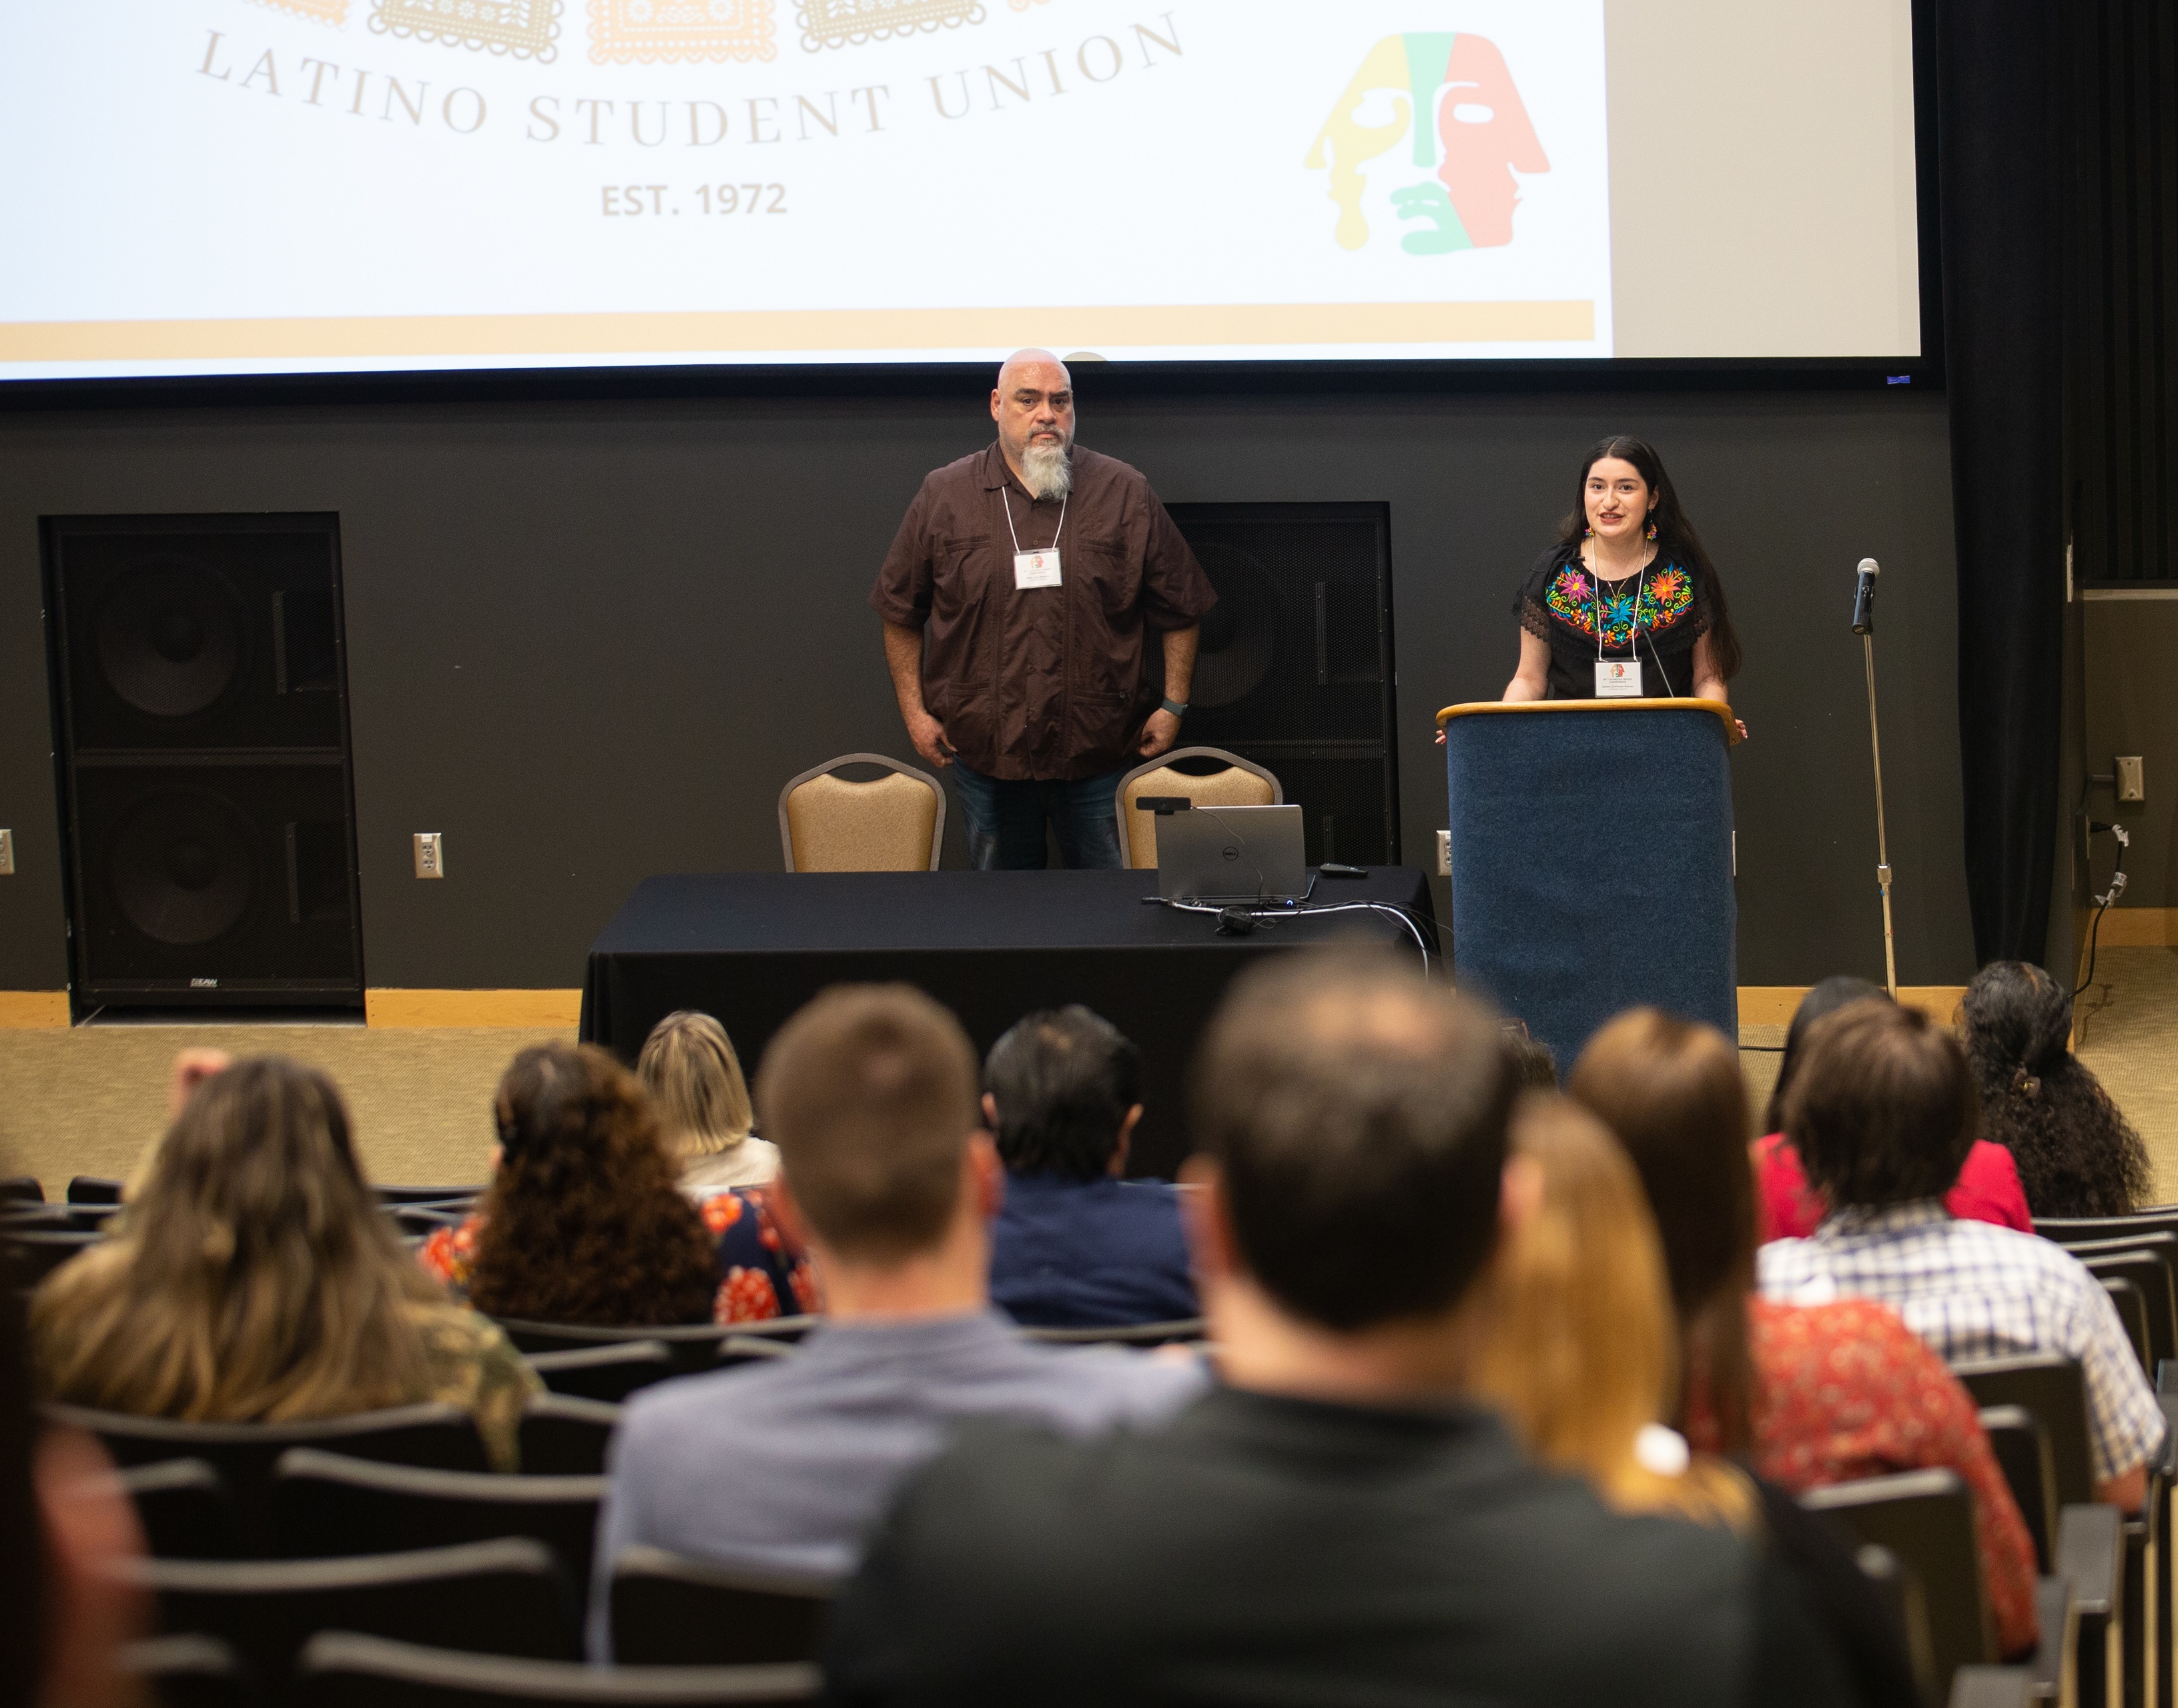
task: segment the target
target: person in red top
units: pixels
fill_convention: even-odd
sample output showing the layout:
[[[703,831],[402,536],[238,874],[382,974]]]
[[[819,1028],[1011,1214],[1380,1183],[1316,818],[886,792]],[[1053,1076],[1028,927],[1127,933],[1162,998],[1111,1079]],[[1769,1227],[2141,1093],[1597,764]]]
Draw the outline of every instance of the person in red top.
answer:
[[[1805,1307],[1773,1304],[1752,1296],[1755,1265],[1754,1185],[1745,1138],[1748,1109],[1735,1048],[1716,1030],[1644,1008],[1619,1016],[1595,1035],[1573,1066],[1566,1091],[1616,1133],[1639,1173],[1658,1225],[1680,1329],[1685,1386],[1677,1426],[1696,1452],[1738,1455],[1764,1478],[1794,1494],[1825,1484],[1921,1468],[1952,1469],[1966,1482],[1974,1503],[1982,1567],[2002,1653],[2016,1656],[2036,1642],[2036,1564],[2032,1538],[1980,1424],[1975,1402],[1936,1355],[1887,1307],[1858,1300]]]
[[[1813,987],[1801,1002],[1788,1029],[1778,1077],[1765,1114],[1765,1136],[1754,1142],[1754,1160],[1758,1185],[1759,1242],[1811,1236],[1829,1213],[1822,1196],[1809,1184],[1797,1150],[1782,1134],[1783,1101],[1802,1056],[1806,1033],[1816,1021],[1855,1001],[1889,999],[1881,988],[1859,978],[1836,976]],[[1955,1218],[1984,1222],[2028,1233],[2033,1230],[2029,1207],[2011,1152],[2000,1144],[1976,1140],[1944,1205]]]

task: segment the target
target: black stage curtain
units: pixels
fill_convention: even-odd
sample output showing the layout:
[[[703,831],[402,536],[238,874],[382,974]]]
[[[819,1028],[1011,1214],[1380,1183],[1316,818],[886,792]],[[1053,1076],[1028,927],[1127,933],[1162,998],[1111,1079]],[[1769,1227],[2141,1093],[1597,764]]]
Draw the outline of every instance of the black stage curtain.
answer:
[[[2044,952],[2057,825],[2063,621],[2061,380],[2061,8],[2044,0],[1938,0],[1939,145],[1944,315],[1957,567],[1960,714],[1967,885],[1977,958],[2038,960]]]

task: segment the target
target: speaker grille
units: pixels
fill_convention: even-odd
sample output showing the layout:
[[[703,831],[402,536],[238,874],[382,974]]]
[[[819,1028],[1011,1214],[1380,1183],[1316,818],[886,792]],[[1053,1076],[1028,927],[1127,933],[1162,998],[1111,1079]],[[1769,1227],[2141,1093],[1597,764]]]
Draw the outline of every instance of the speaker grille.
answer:
[[[1304,807],[1310,860],[1397,864],[1399,857],[1387,510],[1382,504],[1290,504],[1168,506],[1219,597],[1205,620],[1183,742],[1223,747],[1262,764],[1278,776],[1287,801]]]
[[[265,517],[49,518],[46,524],[48,594],[69,851],[71,945],[77,1005],[360,1004],[362,983],[341,637],[336,517]]]

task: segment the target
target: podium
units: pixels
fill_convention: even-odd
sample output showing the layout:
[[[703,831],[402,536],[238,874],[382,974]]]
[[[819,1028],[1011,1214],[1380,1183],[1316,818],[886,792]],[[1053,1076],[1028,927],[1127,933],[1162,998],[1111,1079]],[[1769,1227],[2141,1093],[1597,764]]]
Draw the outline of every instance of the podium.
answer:
[[[1555,1054],[1562,1075],[1600,1025],[1625,1008],[1648,1004],[1737,1036],[1734,862],[1728,747],[1737,737],[1729,707],[1711,699],[1641,699],[1457,704],[1439,713],[1447,752],[1454,972],[1461,984],[1519,1020]]]

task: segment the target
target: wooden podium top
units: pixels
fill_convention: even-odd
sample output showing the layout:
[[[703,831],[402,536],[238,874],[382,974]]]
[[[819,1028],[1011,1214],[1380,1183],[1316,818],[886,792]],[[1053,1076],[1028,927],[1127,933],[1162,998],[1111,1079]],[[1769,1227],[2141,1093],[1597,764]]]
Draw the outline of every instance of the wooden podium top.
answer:
[[[1705,710],[1721,719],[1728,744],[1736,745],[1742,740],[1730,705],[1715,699],[1684,698],[1633,698],[1596,700],[1551,700],[1508,703],[1499,701],[1461,703],[1440,709],[1435,720],[1440,729],[1454,718],[1481,714],[1647,709]]]

